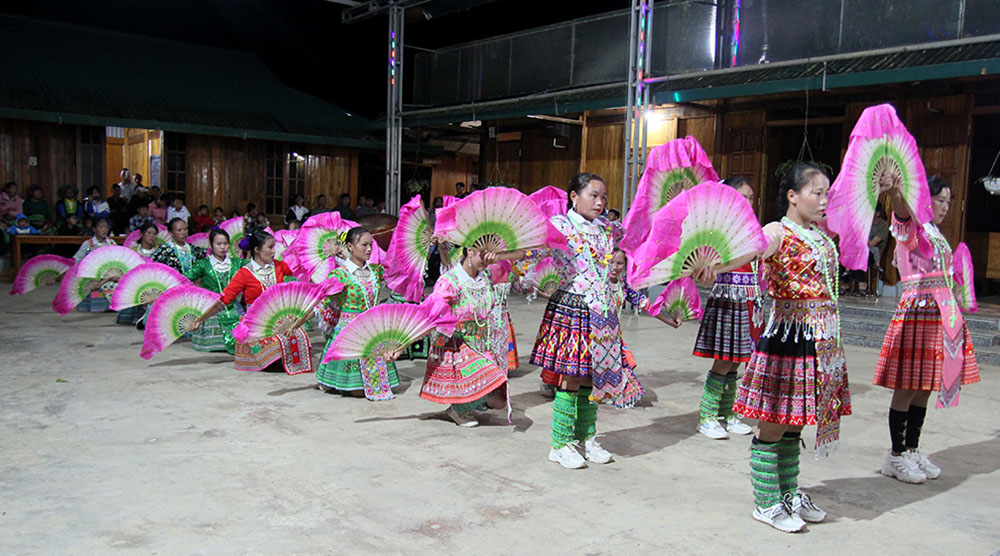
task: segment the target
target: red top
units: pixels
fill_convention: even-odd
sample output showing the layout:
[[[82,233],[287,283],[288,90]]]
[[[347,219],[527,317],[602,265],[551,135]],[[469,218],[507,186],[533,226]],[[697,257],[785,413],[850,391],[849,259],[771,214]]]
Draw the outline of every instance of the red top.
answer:
[[[238,295],[242,293],[245,304],[249,307],[263,292],[264,288],[260,282],[250,269],[250,265],[246,265],[238,270],[229,283],[223,290],[222,302],[227,305],[233,302]],[[275,269],[276,283],[282,283],[285,277],[292,276],[292,273],[287,264],[281,261],[274,261]]]
[[[209,215],[197,215],[193,217],[195,233],[199,233],[206,232],[215,224],[213,217]]]

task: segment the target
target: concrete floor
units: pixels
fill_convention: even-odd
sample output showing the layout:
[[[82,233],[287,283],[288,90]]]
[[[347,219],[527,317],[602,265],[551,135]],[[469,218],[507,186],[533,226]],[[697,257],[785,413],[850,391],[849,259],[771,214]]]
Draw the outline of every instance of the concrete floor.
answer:
[[[312,375],[236,372],[228,355],[195,353],[188,344],[177,344],[147,362],[139,358],[140,333],[114,324],[112,315],[73,314],[61,319],[48,307],[54,288],[18,297],[0,296],[4,383],[0,429],[0,554],[389,554],[770,554],[790,552],[820,554],[990,554],[1000,549],[1000,436],[995,418],[1000,395],[997,367],[982,367],[983,382],[964,389],[959,409],[930,411],[922,444],[944,471],[940,480],[908,486],[876,474],[887,447],[887,391],[870,385],[876,351],[848,347],[855,415],[844,418],[840,451],[821,462],[804,453],[801,482],[830,514],[829,521],[796,535],[781,534],[751,519],[752,497],[748,477],[748,437],[714,442],[693,433],[706,362],[689,355],[697,327],[689,324],[676,331],[648,318],[625,320],[626,337],[639,363],[639,376],[649,393],[639,408],[626,411],[601,407],[598,425],[603,445],[618,456],[614,464],[569,472],[547,461],[551,405],[537,393],[537,372],[525,363],[544,306],[513,301],[513,315],[524,367],[511,376],[515,424],[509,427],[500,412],[491,412],[480,429],[460,429],[442,418],[443,407],[417,398],[424,365],[402,361],[399,369],[404,381],[396,401],[376,403],[319,393]]]

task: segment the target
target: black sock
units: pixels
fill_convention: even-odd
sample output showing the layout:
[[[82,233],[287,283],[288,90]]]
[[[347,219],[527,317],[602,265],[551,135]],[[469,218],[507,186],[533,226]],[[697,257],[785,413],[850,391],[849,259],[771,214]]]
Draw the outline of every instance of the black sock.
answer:
[[[914,449],[918,448],[921,431],[926,414],[927,408],[914,405],[910,405],[907,414],[907,421],[905,433],[905,445],[907,449]]]
[[[908,417],[908,412],[900,411],[890,408],[889,411],[889,427],[891,443],[891,450],[895,453],[902,453],[905,449],[905,445],[906,429]]]

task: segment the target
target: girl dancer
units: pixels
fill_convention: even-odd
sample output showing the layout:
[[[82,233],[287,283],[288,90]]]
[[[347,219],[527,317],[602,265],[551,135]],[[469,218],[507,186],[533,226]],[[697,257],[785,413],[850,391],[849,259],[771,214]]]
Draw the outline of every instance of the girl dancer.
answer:
[[[335,278],[345,287],[325,303],[331,304],[336,324],[327,342],[327,349],[343,329],[359,315],[377,304],[380,289],[384,282],[384,269],[382,265],[368,263],[373,249],[373,236],[365,228],[358,226],[349,230],[343,238],[346,245],[346,260],[338,258],[338,267],[331,272],[330,277]],[[373,401],[394,399],[391,388],[400,385],[395,363],[386,361],[382,356],[370,359],[336,360],[319,364],[316,375],[319,389],[327,392],[334,391],[348,392],[355,397],[365,397]]]
[[[201,287],[221,294],[239,270],[247,264],[247,259],[230,257],[230,238],[227,232],[218,228],[212,228],[209,233],[209,242],[211,246],[211,254],[207,257],[196,261],[184,275],[193,282],[200,282]],[[235,301],[228,304],[217,314],[205,319],[199,329],[191,335],[192,346],[194,350],[209,352],[225,351],[235,354],[235,341],[232,335],[232,331],[238,323],[243,311],[242,306]]]
[[[778,206],[785,214],[781,221],[768,224],[763,230],[771,241],[761,257],[767,267],[769,292],[775,302],[767,326],[755,348],[738,391],[734,410],[745,417],[760,419],[759,432],[752,440],[750,466],[756,506],[752,517],[784,532],[799,532],[807,522],[819,523],[827,516],[797,487],[801,433],[805,424],[818,424],[816,448],[819,453],[834,450],[839,437],[839,418],[851,412],[845,357],[839,338],[837,249],[832,240],[814,224],[824,217],[829,180],[822,169],[813,164],[799,163],[786,172],[779,183]]]
[[[104,279],[94,285],[90,295],[82,300],[75,310],[82,312],[102,313],[110,310],[110,296],[116,285],[116,280]],[[106,219],[98,219],[93,228],[93,236],[82,243],[74,256],[77,263],[83,260],[91,251],[104,246],[116,245],[115,241],[108,237],[110,226]],[[66,202],[70,200],[67,196]]]
[[[717,275],[715,283],[706,303],[693,354],[699,357],[713,359],[713,363],[706,377],[700,405],[698,432],[711,439],[727,439],[730,433],[742,435],[751,434],[752,428],[741,421],[732,409],[738,384],[738,371],[740,364],[749,361],[755,344],[763,328],[762,297],[757,278],[757,260],[733,271]],[[735,188],[752,206],[754,191],[749,181],[741,177],[732,177],[722,182]]]
[[[151,256],[158,246],[158,242],[157,238],[158,228],[150,221],[139,228],[140,234],[140,240],[131,248],[147,260],[151,260]],[[143,318],[148,309],[148,305],[136,305],[117,312],[116,323],[120,325],[134,325],[140,330],[144,328]]]
[[[222,299],[195,321],[192,331],[196,331],[204,321],[234,302],[241,293],[247,308],[268,288],[284,281],[293,274],[284,262],[274,260],[274,237],[262,229],[257,229],[245,241],[250,261],[237,271],[223,291]],[[260,371],[281,358],[286,373],[293,374],[312,371],[312,362],[308,337],[301,328],[296,328],[291,336],[276,335],[251,344],[235,342],[235,369],[246,371]]]
[[[187,273],[191,268],[195,261],[205,258],[206,254],[205,249],[187,244],[188,234],[188,226],[185,220],[175,217],[166,224],[172,238],[155,250],[151,256],[152,261],[170,266],[182,274]]]
[[[933,221],[921,226],[913,219],[901,195],[899,182],[887,184],[893,210],[892,233],[896,240],[895,264],[902,275],[902,294],[880,354],[873,383],[893,390],[889,411],[890,450],[881,469],[883,474],[908,483],[921,483],[928,479],[936,479],[942,471],[918,447],[930,393],[939,392],[937,407],[952,407],[958,404],[960,386],[980,381],[977,363],[970,335],[953,294],[952,249],[938,227],[948,213],[951,201],[951,186],[935,175],[928,180],[934,211]],[[932,256],[925,256],[918,247],[919,239],[929,241],[933,248]]]
[[[500,319],[500,310],[494,285],[506,280],[506,272],[500,265],[487,268],[499,258],[496,253],[474,249],[466,249],[459,264],[455,265],[437,280],[432,294],[447,303],[459,322],[450,338],[435,331],[431,336],[430,351],[420,397],[437,403],[451,404],[445,414],[458,425],[464,427],[474,427],[480,424],[471,411],[489,408],[497,409],[507,406],[504,386],[507,379],[506,345],[503,351],[496,351],[494,327]],[[520,254],[514,253],[503,256],[517,258]]]
[[[607,201],[607,188],[602,178],[592,173],[581,173],[571,178],[568,189],[569,214],[552,216],[551,222],[568,240],[568,250],[549,250],[562,277],[561,285],[549,299],[531,356],[531,364],[541,367],[544,382],[558,386],[553,404],[552,438],[549,459],[567,468],[581,468],[586,466],[585,460],[600,464],[609,463],[614,457],[596,441],[597,405],[590,401],[593,385],[604,391],[613,391],[612,397],[618,397],[626,385],[626,363],[608,277],[615,244],[621,237],[621,230],[601,216]],[[582,443],[583,456],[576,450],[577,443]]]

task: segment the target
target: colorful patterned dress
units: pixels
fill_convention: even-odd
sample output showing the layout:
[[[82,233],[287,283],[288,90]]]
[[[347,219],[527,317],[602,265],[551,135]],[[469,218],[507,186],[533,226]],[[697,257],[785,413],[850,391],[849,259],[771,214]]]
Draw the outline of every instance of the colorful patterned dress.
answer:
[[[695,356],[739,363],[748,362],[755,346],[763,330],[763,297],[758,281],[756,263],[749,263],[734,271],[717,275],[715,283],[705,305],[704,312],[693,352]]]
[[[532,353],[530,363],[542,367],[542,380],[548,384],[559,384],[559,375],[590,378],[596,390],[614,395],[624,392],[627,383],[625,369],[629,366],[621,338],[618,309],[615,305],[608,276],[613,250],[622,233],[620,228],[601,217],[589,222],[573,210],[566,215],[556,215],[550,221],[568,240],[569,250],[552,249],[545,253],[551,255],[562,278],[559,288],[549,299]],[[531,258],[539,253],[530,253]]]
[[[335,326],[327,342],[325,352],[344,328],[358,316],[377,304],[380,289],[384,282],[384,266],[376,264],[368,264],[362,269],[349,260],[337,262],[341,264],[331,272],[330,277],[336,278],[345,288],[325,302],[334,314]],[[394,362],[388,362],[382,357],[367,359],[335,360],[320,364],[315,373],[319,384],[342,391],[364,390],[367,399],[377,401],[394,399],[392,388],[399,385],[398,373]]]
[[[635,406],[645,392],[634,373],[637,366],[633,354],[622,339],[622,355],[625,363],[623,369],[624,379],[618,386],[610,388],[604,387],[594,387],[590,399],[599,403],[609,401],[619,408],[630,408]],[[613,306],[617,308],[619,319],[626,301],[636,308],[644,310],[650,306],[650,300],[640,292],[631,288],[622,278],[616,282],[610,282],[610,289]],[[618,333],[621,338],[620,326]]]
[[[480,272],[476,278],[471,278],[460,264],[456,264],[436,281],[433,293],[446,301],[451,307],[452,312],[460,321],[450,338],[435,331],[431,335],[430,351],[420,397],[427,400],[443,404],[477,404],[458,409],[463,412],[478,408],[478,404],[492,391],[505,385],[507,378],[506,348],[500,352],[495,351],[496,325],[500,311],[494,285],[506,278],[496,265]]]
[[[958,404],[961,385],[978,382],[980,377],[972,340],[953,293],[954,283],[952,276],[952,250],[938,228],[930,222],[919,228],[913,219],[902,222],[894,217],[891,230],[896,240],[895,263],[902,277],[902,293],[879,356],[873,384],[896,390],[938,391],[937,407],[952,407]],[[922,238],[933,246],[933,254],[927,258],[918,246]]]
[[[182,274],[188,273],[195,261],[206,258],[206,250],[202,248],[186,244],[182,246],[176,244],[174,240],[170,239],[155,250],[151,256],[152,261],[170,266]]]
[[[101,313],[110,311],[110,299],[117,282],[107,282],[98,289],[91,292],[88,297],[84,298],[75,309],[80,312]],[[106,238],[102,241],[97,240],[95,237],[91,237],[82,243],[80,247],[74,256],[77,263],[81,261],[92,251],[100,247],[116,245],[115,241],[110,238]]]
[[[287,374],[297,374],[313,371],[309,338],[301,328],[296,328],[290,336],[277,335],[249,344],[235,342],[235,369],[245,371],[261,371],[280,358]],[[248,308],[268,288],[293,276],[288,266],[282,261],[276,261],[270,265],[259,265],[256,261],[252,260],[236,272],[232,279],[223,291],[222,302],[228,306],[242,293],[244,302]]]
[[[512,287],[510,280],[495,284],[494,288],[500,308],[498,322],[494,323],[495,333],[496,350],[505,351],[507,355],[507,372],[519,369],[519,357],[514,330],[509,311],[509,297]]]
[[[840,417],[852,413],[845,356],[840,341],[839,317],[834,288],[825,277],[835,277],[838,271],[837,252],[833,243],[815,227],[804,232],[811,235],[808,239],[801,237],[783,220],[783,234],[778,250],[765,260],[769,290],[774,302],[768,323],[756,346],[739,387],[733,410],[745,417],[783,425],[817,425],[816,449],[818,454],[834,450],[838,441]]]
[[[244,313],[242,306],[234,300],[221,311],[205,320],[199,328],[191,334],[192,348],[198,351],[211,352],[225,351],[235,355],[235,341],[231,333]],[[213,255],[196,261],[184,276],[206,289],[221,294],[235,275],[248,261],[244,259],[228,256],[221,262]]]

